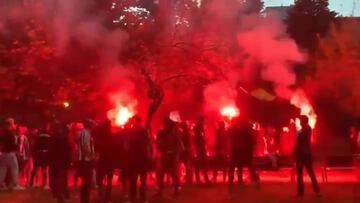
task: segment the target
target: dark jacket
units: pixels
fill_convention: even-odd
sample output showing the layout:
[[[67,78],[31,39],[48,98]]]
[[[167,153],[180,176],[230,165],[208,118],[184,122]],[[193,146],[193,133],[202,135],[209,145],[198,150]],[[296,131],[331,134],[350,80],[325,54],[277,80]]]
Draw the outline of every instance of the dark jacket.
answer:
[[[184,146],[184,151],[189,151],[190,153],[191,149],[191,140],[190,140],[191,138],[190,133],[188,129],[186,129],[182,131],[182,137],[181,135],[182,142]]]
[[[158,147],[160,151],[162,156],[167,155],[174,155],[179,154],[182,148],[182,142],[180,137],[178,134],[175,130],[176,129],[163,129],[161,130],[160,130],[157,137]]]
[[[4,129],[0,135],[0,151],[4,153],[13,152],[17,152],[18,150],[17,139],[15,131],[10,130],[6,129],[5,130]]]
[[[114,139],[121,135],[118,133],[113,134],[111,131],[111,127],[110,123],[105,122],[101,124],[98,127],[93,130],[94,142],[95,151],[99,154],[99,158],[98,162],[99,166],[107,168],[115,168],[116,163],[117,161],[116,160],[122,155],[118,153],[119,148],[123,147],[121,145],[117,145],[117,141],[118,140]]]
[[[67,135],[54,135],[51,139],[49,151],[50,165],[52,166],[65,167],[69,167],[72,159],[72,155],[70,141]]]
[[[35,137],[33,153],[35,157],[36,156],[40,153],[48,153],[49,151],[51,140],[51,138],[49,134],[45,133],[40,133]]]
[[[228,152],[227,134],[226,130],[224,129],[217,129],[215,133],[215,138],[214,151],[215,155],[219,155],[226,156]]]
[[[126,138],[124,144],[124,148],[126,156],[125,159],[125,166],[126,166],[128,170],[137,171],[135,172],[145,171],[149,170],[151,163],[151,144],[149,135],[146,129],[144,128],[134,128],[129,130],[129,134]]]
[[[126,138],[128,134],[128,130],[127,129],[123,129],[122,131],[115,133],[112,137],[110,145],[113,149],[110,153],[111,158],[111,162],[112,162],[114,167],[117,168],[123,168],[124,166],[124,157],[128,154],[126,154],[124,146],[125,138]]]
[[[311,155],[311,140],[312,130],[310,126],[307,126],[302,129],[301,129],[297,136],[296,143],[294,149],[294,153],[296,156],[307,155]]]
[[[206,155],[206,144],[205,131],[203,126],[201,125],[196,125],[194,128],[194,145],[196,153],[197,156],[201,156]]]
[[[230,149],[230,158],[233,160],[243,161],[248,162],[246,161],[251,161],[254,151],[256,143],[256,140],[254,132],[249,122],[241,122],[231,128],[229,133],[230,133],[231,144]]]
[[[188,129],[183,129],[181,133],[181,139],[183,147],[183,149],[181,153],[181,159],[184,161],[190,159],[192,155],[191,142],[191,137],[190,133]]]

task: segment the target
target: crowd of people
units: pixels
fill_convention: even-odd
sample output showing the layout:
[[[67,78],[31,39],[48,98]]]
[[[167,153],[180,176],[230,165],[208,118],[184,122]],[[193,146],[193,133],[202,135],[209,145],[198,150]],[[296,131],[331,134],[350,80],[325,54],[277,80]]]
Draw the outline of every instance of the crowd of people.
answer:
[[[158,190],[155,196],[162,196],[165,184],[169,181],[173,186],[175,195],[179,194],[183,183],[188,184],[211,184],[217,181],[218,173],[222,172],[223,180],[228,182],[229,193],[233,193],[235,174],[237,170],[237,179],[239,184],[243,183],[243,168],[248,167],[251,180],[256,184],[260,184],[260,178],[254,167],[253,159],[257,149],[260,130],[243,117],[234,118],[228,126],[225,122],[219,122],[216,129],[211,168],[213,173],[211,179],[208,174],[210,168],[204,117],[200,117],[193,126],[189,126],[187,122],[175,122],[168,117],[164,118],[162,127],[155,136],[151,136],[147,129],[143,127],[141,117],[135,115],[122,127],[114,128],[110,120],[97,123],[89,119],[81,123],[66,124],[58,121],[47,122],[43,128],[30,130],[20,125],[16,125],[14,119],[10,118],[5,121],[0,136],[0,190],[21,190],[26,189],[17,183],[20,179],[25,181],[27,187],[37,187],[41,176],[43,189],[51,189],[53,196],[59,202],[63,202],[69,198],[69,171],[74,170],[74,183],[81,178],[81,184],[79,188],[81,203],[89,203],[92,188],[96,187],[101,199],[107,202],[111,200],[111,194],[114,172],[120,171],[119,180],[127,194],[129,202],[135,202],[138,198],[145,203],[147,199],[147,182],[149,173],[157,176]],[[311,143],[312,130],[305,115],[300,117],[301,129],[294,137],[293,153],[295,156],[298,187],[298,196],[304,195],[303,168],[306,168],[312,181],[314,190],[318,195],[320,192],[312,166]],[[276,141],[272,141],[263,145],[272,145]],[[266,147],[266,151],[271,154],[270,147]],[[262,136],[261,140],[266,140],[266,136]],[[180,174],[180,165],[184,169]],[[288,134],[291,130],[285,130]]]

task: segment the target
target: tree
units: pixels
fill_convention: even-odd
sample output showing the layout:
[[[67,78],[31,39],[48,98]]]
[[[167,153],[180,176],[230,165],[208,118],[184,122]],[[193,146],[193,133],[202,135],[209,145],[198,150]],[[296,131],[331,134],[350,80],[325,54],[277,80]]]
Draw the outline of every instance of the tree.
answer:
[[[60,10],[64,7],[65,11],[56,12],[55,16],[51,13],[45,17],[39,17],[32,14],[32,5],[15,8],[22,11],[29,20],[22,18],[14,20],[9,17],[0,29],[1,43],[0,51],[1,75],[9,80],[1,83],[2,98],[14,99],[27,97],[31,103],[42,101],[50,104],[61,105],[65,100],[69,100],[73,103],[92,103],[105,98],[106,91],[101,90],[100,78],[102,74],[113,67],[120,66],[124,68],[123,72],[131,72],[131,80],[136,81],[137,85],[144,84],[148,87],[147,96],[151,100],[146,123],[149,128],[154,114],[162,103],[165,85],[170,89],[173,82],[179,84],[178,79],[185,78],[202,83],[213,79],[208,77],[210,71],[215,71],[209,59],[203,55],[212,51],[204,41],[193,38],[188,34],[197,29],[196,18],[202,21],[197,14],[200,10],[196,3],[190,0],[186,1],[173,1],[171,5],[167,0],[161,1],[157,4],[152,4],[147,1],[137,1],[114,1],[102,2],[98,6],[90,1],[83,1],[65,2],[55,8]],[[68,9],[75,9],[78,13],[68,16]],[[85,110],[86,105],[78,105],[83,107],[77,111]],[[119,32],[127,32],[122,35],[113,35]],[[111,60],[108,60],[108,55],[113,56]],[[183,61],[187,61],[187,66],[184,66]],[[61,21],[53,23],[53,19]],[[119,40],[122,36],[126,41]],[[70,2],[72,6],[64,5]],[[88,33],[90,29],[94,33]]]
[[[77,104],[77,111],[85,111],[103,105],[107,93],[115,89],[125,87],[124,80],[130,80],[133,84],[135,92],[132,96],[142,101],[146,100],[147,117],[146,126],[150,129],[153,118],[156,112],[164,115],[174,108],[179,108],[185,103],[189,106],[200,106],[191,110],[191,114],[202,113],[201,105],[204,99],[202,93],[206,86],[227,79],[229,70],[239,71],[245,66],[242,60],[258,60],[239,48],[238,34],[239,30],[239,17],[246,16],[250,19],[256,15],[256,20],[260,20],[261,1],[244,1],[242,6],[238,0],[214,1],[205,1],[200,6],[193,0],[172,1],[166,0],[155,1],[137,0],[112,0],[106,1],[91,0],[86,1],[78,0],[57,0],[58,4],[47,12],[42,10],[39,14],[26,7],[21,7],[26,15],[15,22],[23,22],[19,25],[19,32],[10,27],[15,23],[8,18],[10,28],[1,29],[0,33],[21,33],[27,35],[25,30],[29,23],[26,19],[33,19],[34,25],[42,27],[38,35],[43,43],[53,51],[43,59],[39,60],[25,52],[19,55],[14,54],[14,42],[21,38],[26,50],[31,50],[36,43],[32,43],[28,38],[15,35],[9,35],[9,46],[1,47],[0,59],[4,59],[3,67],[7,70],[4,77],[11,75],[16,78],[27,72],[27,77],[34,78],[38,84],[36,89],[32,80],[27,83],[14,83],[14,87],[8,88],[9,92],[18,88],[17,95],[23,96],[28,92],[41,93],[45,95],[32,95],[28,96],[34,101],[42,100],[52,104],[61,105],[64,100],[70,100],[73,104]],[[11,71],[6,61],[11,61],[18,72]],[[102,84],[116,81],[110,88]],[[170,102],[176,103],[175,107],[165,106]],[[34,49],[41,53],[48,49]],[[146,112],[145,108],[141,108],[142,112]],[[116,76],[115,80],[108,79]],[[242,15],[251,13],[255,15]],[[185,95],[180,97],[177,93]],[[100,4],[92,4],[96,1]],[[100,109],[104,111],[109,109]]]
[[[304,48],[311,52],[315,51],[316,47],[318,47],[318,38],[325,36],[328,32],[331,25],[335,21],[337,14],[333,11],[329,11],[329,4],[328,0],[296,0],[294,5],[289,9],[287,22],[288,24],[288,32],[292,38],[294,38],[299,45]]]
[[[333,26],[328,35],[324,37],[320,38],[319,45],[320,54],[313,59],[317,68],[316,74],[307,81],[308,91],[317,101],[326,100],[334,101],[343,111],[355,116],[360,116],[360,95],[358,90],[357,90],[360,85],[360,35],[359,22],[355,20],[340,19],[340,26]]]

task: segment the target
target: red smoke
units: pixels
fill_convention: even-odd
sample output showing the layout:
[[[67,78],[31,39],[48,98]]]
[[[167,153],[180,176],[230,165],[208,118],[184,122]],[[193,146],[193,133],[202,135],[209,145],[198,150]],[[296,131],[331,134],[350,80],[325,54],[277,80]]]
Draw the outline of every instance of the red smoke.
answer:
[[[207,86],[207,87],[204,91],[204,100],[205,98],[204,110],[205,114],[213,116],[215,118],[221,118],[221,116],[224,116],[230,119],[238,115],[239,111],[236,107],[236,97],[237,93],[230,85],[227,81],[222,81]]]
[[[239,46],[247,54],[247,58],[243,59],[247,62],[244,70],[243,71],[243,76],[247,77],[252,75],[258,71],[256,65],[256,64],[260,64],[260,70],[261,80],[272,82],[276,94],[281,97],[289,99],[289,92],[291,92],[290,87],[296,84],[296,75],[293,69],[293,65],[296,63],[303,63],[305,60],[305,56],[298,48],[294,40],[289,37],[286,32],[286,27],[282,21],[275,16],[269,15],[265,18],[257,15],[249,15],[241,18],[242,28],[237,37]]]
[[[290,100],[291,94],[289,87],[296,84],[296,76],[292,69],[292,64],[303,62],[305,57],[299,50],[294,41],[287,36],[285,27],[281,20],[269,15],[265,18],[257,14],[251,15],[240,15],[242,8],[238,1],[211,1],[199,25],[189,19],[183,25],[191,25],[186,30],[197,35],[188,38],[184,29],[178,30],[156,34],[160,36],[170,36],[174,33],[185,33],[181,38],[162,39],[156,44],[167,47],[169,43],[183,42],[187,45],[185,51],[189,51],[192,57],[188,57],[189,63],[184,63],[183,51],[172,47],[155,53],[148,58],[154,58],[153,77],[161,81],[161,75],[166,75],[168,72],[193,76],[190,80],[194,83],[183,80],[174,86],[164,85],[165,97],[157,115],[156,119],[175,110],[179,111],[178,115],[172,114],[173,119],[178,120],[180,115],[188,119],[190,114],[197,116],[202,113],[215,119],[231,118],[241,113],[236,108],[237,98],[236,85],[240,82],[253,82],[256,78],[250,78],[260,72],[261,79],[272,83],[278,96],[286,98]],[[26,20],[29,15],[46,26],[48,38],[54,44],[56,56],[66,55],[75,41],[85,50],[96,49],[99,64],[102,68],[97,75],[90,74],[91,81],[95,81],[97,94],[99,95],[111,92],[110,101],[112,106],[107,115],[114,125],[123,125],[130,116],[144,111],[143,105],[148,101],[144,93],[145,86],[142,76],[138,73],[139,65],[135,62],[122,61],[118,56],[131,39],[128,34],[122,28],[108,29],[104,24],[104,13],[92,12],[92,4],[87,1],[73,0],[58,0],[49,2],[41,1],[28,7],[18,7],[17,15],[5,10],[5,16]],[[206,82],[203,92],[192,93],[194,88],[202,89],[202,85],[192,78],[197,78]],[[298,105],[308,115],[307,103]],[[80,69],[87,65],[81,64],[73,69]],[[243,61],[241,65],[231,63],[234,61]],[[95,70],[98,66],[91,66],[90,71]],[[258,69],[256,64],[260,64],[260,70]],[[203,98],[195,97],[202,94]],[[240,23],[235,23],[240,17]],[[169,29],[175,26],[167,25]],[[85,57],[84,61],[92,59]],[[176,13],[182,14],[180,9]],[[88,72],[83,70],[82,75]],[[204,75],[209,72],[214,74]],[[137,90],[136,95],[132,90]],[[125,79],[132,82],[124,82]],[[179,17],[174,14],[173,18]],[[53,71],[57,73],[62,71]],[[224,77],[220,76],[222,72]]]

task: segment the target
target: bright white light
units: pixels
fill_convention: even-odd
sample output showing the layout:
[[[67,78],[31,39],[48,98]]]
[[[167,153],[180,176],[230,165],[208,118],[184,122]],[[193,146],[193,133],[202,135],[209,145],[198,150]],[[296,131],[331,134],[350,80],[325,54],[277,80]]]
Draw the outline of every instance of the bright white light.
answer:
[[[116,3],[114,1],[111,6],[111,9],[115,9],[116,7]]]
[[[144,16],[148,16],[150,15],[150,11],[149,11],[145,8],[139,7],[129,6],[131,7],[127,7],[123,10],[126,12],[132,13],[133,15],[137,16],[146,15]]]
[[[202,2],[202,0],[194,0],[192,1],[196,2],[198,7],[200,7]]]
[[[170,113],[169,117],[172,121],[177,122],[181,122],[181,119],[179,111],[174,111]]]
[[[113,23],[120,23],[124,20],[125,16],[123,15],[120,16],[116,19],[113,20]]]
[[[223,108],[222,107],[220,114],[221,112],[221,115],[229,118],[230,119],[231,119],[239,115],[240,113],[238,109],[234,106],[227,106]]]
[[[134,114],[126,107],[120,107],[117,112],[115,120],[115,124],[118,126],[122,126],[126,124],[130,118],[134,116]]]
[[[65,101],[63,104],[63,105],[65,108],[69,108],[70,107],[70,103]]]

